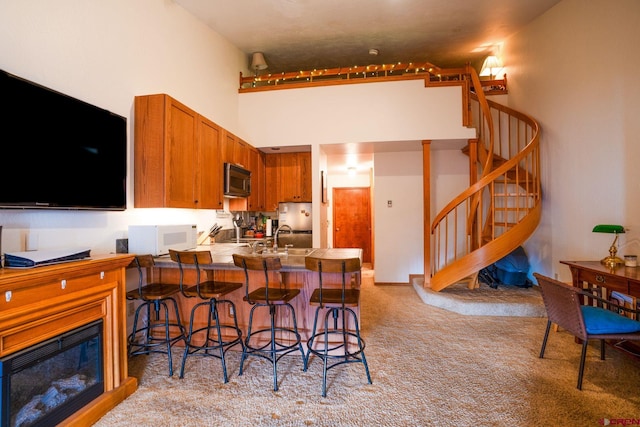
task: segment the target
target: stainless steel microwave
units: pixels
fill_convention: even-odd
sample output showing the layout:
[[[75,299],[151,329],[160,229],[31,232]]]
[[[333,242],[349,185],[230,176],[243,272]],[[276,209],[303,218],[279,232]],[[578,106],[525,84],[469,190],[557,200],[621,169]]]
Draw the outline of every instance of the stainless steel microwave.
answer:
[[[224,163],[224,196],[229,197],[248,197],[251,192],[251,172],[237,165],[230,163]]]

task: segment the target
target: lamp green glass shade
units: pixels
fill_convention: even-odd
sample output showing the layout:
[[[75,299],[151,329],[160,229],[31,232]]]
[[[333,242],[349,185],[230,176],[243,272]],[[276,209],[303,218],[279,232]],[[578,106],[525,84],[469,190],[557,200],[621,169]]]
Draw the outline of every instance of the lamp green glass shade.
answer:
[[[600,224],[594,227],[592,231],[594,232],[609,233],[615,233],[617,234],[621,233],[625,233],[624,227],[620,225]]]
[[[625,233],[624,227],[620,225],[600,224],[594,227],[592,231],[595,232],[615,234],[615,237],[613,242],[609,249],[609,255],[601,260],[601,263],[610,268],[614,268],[620,265],[624,265],[624,261],[620,258],[616,256],[617,252],[617,248],[616,245],[619,234]]]

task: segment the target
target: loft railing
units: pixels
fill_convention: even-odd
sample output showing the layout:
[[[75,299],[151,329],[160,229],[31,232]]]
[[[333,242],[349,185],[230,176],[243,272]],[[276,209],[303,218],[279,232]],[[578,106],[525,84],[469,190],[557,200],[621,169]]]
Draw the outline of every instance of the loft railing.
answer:
[[[414,62],[330,68],[289,72],[269,73],[253,76],[244,76],[240,73],[239,83],[240,85],[239,92],[248,92],[279,89],[363,83],[387,81],[423,79],[430,85],[439,85],[463,84],[466,68],[454,69],[443,69],[428,62],[412,63]],[[485,91],[489,90],[495,93],[506,93],[506,77],[498,80],[483,80],[481,84]]]
[[[478,131],[478,140],[470,143],[468,147],[472,177],[477,181],[447,204],[433,221],[431,228],[431,275],[429,287],[436,291],[458,282],[505,256],[523,243],[535,230],[540,220],[541,206],[539,127],[535,120],[524,114],[486,99],[481,89],[469,94],[469,113]],[[481,88],[477,73],[469,67],[468,73],[470,83],[474,88]]]

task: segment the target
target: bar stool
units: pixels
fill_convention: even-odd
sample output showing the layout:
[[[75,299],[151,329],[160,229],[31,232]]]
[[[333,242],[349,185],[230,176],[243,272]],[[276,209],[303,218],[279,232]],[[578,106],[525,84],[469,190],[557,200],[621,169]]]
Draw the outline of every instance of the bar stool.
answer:
[[[318,272],[319,287],[314,290],[310,298],[310,305],[316,307],[312,332],[307,344],[307,365],[312,354],[323,360],[323,373],[322,396],[326,397],[327,370],[346,363],[363,363],[368,383],[373,384],[364,352],[365,343],[360,334],[357,316],[353,308],[359,305],[360,290],[346,287],[346,274],[360,271],[361,265],[359,258],[338,259],[323,259],[306,256],[305,261],[305,266],[308,270]],[[330,273],[341,273],[341,288],[331,288],[323,287],[323,275]],[[317,330],[319,314],[324,310],[324,327],[322,331]],[[330,326],[330,315],[334,319]]]
[[[177,303],[174,297],[180,290],[179,285],[151,282],[147,282],[144,276],[148,279],[155,264],[152,255],[136,255],[129,265],[128,269],[136,268],[139,276],[138,287],[126,293],[126,299],[131,300],[138,300],[143,302],[135,309],[132,331],[127,340],[128,356],[156,353],[168,354],[169,376],[173,376],[173,368],[171,347],[180,341],[186,342],[185,329],[181,322]],[[139,327],[140,313],[146,309],[147,323]],[[175,321],[170,320],[169,305],[174,310]]]
[[[251,305],[247,334],[241,361],[239,375],[243,374],[243,364],[249,355],[254,355],[271,361],[273,369],[273,390],[278,391],[277,370],[277,363],[284,355],[298,351],[302,354],[303,371],[306,371],[306,358],[301,342],[301,337],[298,331],[295,310],[289,302],[300,293],[300,289],[287,289],[283,285],[280,277],[279,286],[270,285],[269,276],[280,276],[281,262],[279,257],[245,256],[238,254],[233,254],[234,264],[245,271],[245,295],[243,299]],[[255,312],[260,307],[268,307],[270,322],[269,327],[253,330],[253,320]],[[250,292],[250,271],[263,272],[265,285]],[[288,309],[293,326],[282,325],[276,317],[278,313],[282,319],[286,319],[286,314],[280,309]]]
[[[220,298],[242,287],[242,283],[224,282],[215,280],[213,268],[204,266],[213,263],[211,251],[179,251],[170,249],[170,258],[179,264],[179,286],[182,293],[186,298],[198,298],[204,301],[195,304],[191,311],[189,326],[181,367],[180,378],[184,377],[185,364],[188,357],[195,354],[217,358],[221,360],[224,384],[228,382],[225,354],[231,347],[240,344],[244,352],[244,345],[242,341],[242,332],[238,326],[235,307],[232,301]],[[206,325],[199,327],[195,325],[196,314],[201,307],[206,307],[208,311]],[[195,285],[189,287],[185,282],[185,265],[192,265],[195,270]],[[223,323],[220,314],[220,309],[225,303],[229,309],[229,313],[233,313],[233,324]],[[204,269],[208,274],[208,280],[203,281],[200,274]],[[223,309],[221,313],[226,313]]]

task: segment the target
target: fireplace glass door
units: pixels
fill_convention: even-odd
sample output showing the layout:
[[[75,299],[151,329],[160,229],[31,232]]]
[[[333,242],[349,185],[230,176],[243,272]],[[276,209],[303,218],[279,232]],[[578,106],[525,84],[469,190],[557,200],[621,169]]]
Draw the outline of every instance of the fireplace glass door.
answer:
[[[6,357],[0,360],[0,373],[1,377],[0,394],[0,426],[49,426],[57,424],[81,408],[104,392],[102,320],[99,320]]]

